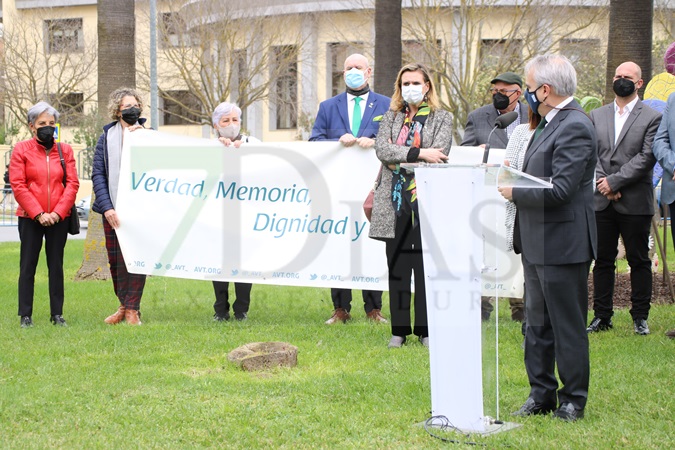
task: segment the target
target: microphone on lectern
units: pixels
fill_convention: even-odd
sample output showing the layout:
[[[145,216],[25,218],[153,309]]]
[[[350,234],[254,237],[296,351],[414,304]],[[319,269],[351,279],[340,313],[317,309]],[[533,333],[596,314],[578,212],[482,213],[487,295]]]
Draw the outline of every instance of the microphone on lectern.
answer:
[[[512,111],[498,116],[494,123],[494,127],[491,131],[486,142],[484,152],[482,164],[487,164],[489,154],[490,146],[490,139],[493,133],[497,129],[504,129],[514,122],[518,117],[518,113],[516,111]]]

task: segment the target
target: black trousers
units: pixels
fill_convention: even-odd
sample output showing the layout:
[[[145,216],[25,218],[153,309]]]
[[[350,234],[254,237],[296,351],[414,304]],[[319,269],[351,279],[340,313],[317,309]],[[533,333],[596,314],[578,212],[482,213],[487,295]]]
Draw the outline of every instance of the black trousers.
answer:
[[[50,310],[51,315],[63,315],[64,283],[63,264],[64,250],[67,239],[68,229],[68,220],[61,221],[53,226],[45,227],[28,218],[19,218],[18,229],[21,243],[20,248],[20,272],[18,286],[19,303],[18,316],[32,316],[33,311],[35,274],[44,238],[46,258],[48,268],[49,282]]]
[[[421,337],[428,337],[428,327],[425,280],[422,252],[421,234],[419,224],[413,228],[411,216],[403,214],[396,219],[395,238],[386,241],[386,252],[389,275],[389,288],[392,335],[404,337],[412,333]],[[415,312],[414,331],[411,325],[411,282],[414,271],[415,288],[414,303]]]
[[[651,215],[629,215],[618,213],[611,204],[604,210],[596,213],[596,217],[598,241],[597,257],[593,271],[594,289],[594,311],[596,318],[609,319],[613,314],[613,296],[615,281],[615,263],[619,234],[623,239],[628,263],[630,267],[631,293],[632,307],[630,311],[633,320],[647,319],[649,314],[652,291],[652,282],[651,261],[648,254]]]
[[[524,257],[522,258],[527,296],[525,304],[527,321],[524,360],[531,388],[530,395],[537,403],[556,404],[556,399],[561,404],[567,402],[573,404],[576,409],[584,409],[587,401],[590,373],[588,336],[586,329],[588,306],[588,290],[587,281],[590,261],[576,264],[558,265],[533,265]],[[563,386],[559,389],[555,373],[556,366]]]
[[[235,314],[247,313],[250,305],[250,295],[252,287],[252,283],[243,283],[235,282],[235,300],[233,306],[233,310]],[[229,286],[229,282],[213,281],[213,284],[216,300],[213,306],[216,314],[222,316],[229,312],[230,307],[228,290]]]
[[[342,308],[348,312],[351,311],[352,292],[350,289],[338,288],[331,288],[331,297],[335,309]],[[382,291],[362,290],[362,295],[364,303],[364,309],[366,313],[368,313],[375,309],[382,309]]]

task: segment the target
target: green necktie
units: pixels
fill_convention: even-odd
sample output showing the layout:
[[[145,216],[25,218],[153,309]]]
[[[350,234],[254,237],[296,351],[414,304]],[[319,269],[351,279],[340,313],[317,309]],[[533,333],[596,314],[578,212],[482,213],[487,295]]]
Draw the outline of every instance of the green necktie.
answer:
[[[361,109],[359,104],[362,99],[359,97],[355,97],[354,100],[355,104],[353,109],[352,126],[352,132],[353,136],[357,136],[358,134],[362,119]]]
[[[533,141],[536,140],[544,129],[547,123],[547,122],[544,116],[542,119],[542,120],[535,130],[534,134]]]

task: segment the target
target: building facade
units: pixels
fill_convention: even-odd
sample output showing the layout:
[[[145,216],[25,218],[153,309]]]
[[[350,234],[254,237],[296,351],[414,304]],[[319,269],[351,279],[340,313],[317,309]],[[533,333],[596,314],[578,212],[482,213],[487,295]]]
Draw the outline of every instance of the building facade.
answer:
[[[356,51],[373,58],[375,36],[374,1],[234,0],[157,0],[157,51],[158,121],[151,126],[165,132],[210,137],[210,113],[220,101],[234,101],[244,107],[244,128],[252,135],[267,141],[286,141],[307,138],[320,101],[343,91],[342,65],[346,56]],[[608,0],[403,0],[403,61],[420,61],[432,66],[444,106],[456,114],[456,129],[461,129],[468,111],[489,101],[487,90],[491,77],[503,70],[520,71],[530,55],[551,51],[563,52],[576,63],[580,75],[581,95],[603,95]],[[88,112],[96,110],[97,70],[100,63],[96,54],[97,32],[97,0],[2,0],[4,60],[2,93],[6,123],[23,120],[22,111],[33,102],[42,99],[52,102],[62,112],[63,138],[71,142]],[[146,104],[150,105],[150,0],[135,1],[137,87],[144,93]],[[654,31],[656,39],[672,39],[673,7],[659,9]],[[560,26],[545,18],[553,15],[566,18]],[[374,61],[374,78],[379,75]]]

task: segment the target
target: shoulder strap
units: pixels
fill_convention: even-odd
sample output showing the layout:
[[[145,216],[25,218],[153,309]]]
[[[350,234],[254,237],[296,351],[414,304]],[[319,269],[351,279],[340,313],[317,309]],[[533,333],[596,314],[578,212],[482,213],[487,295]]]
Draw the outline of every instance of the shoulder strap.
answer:
[[[57,148],[59,156],[63,171],[63,180],[62,182],[65,188],[66,185],[66,171],[65,160],[64,160],[61,147],[60,142],[57,142]]]

